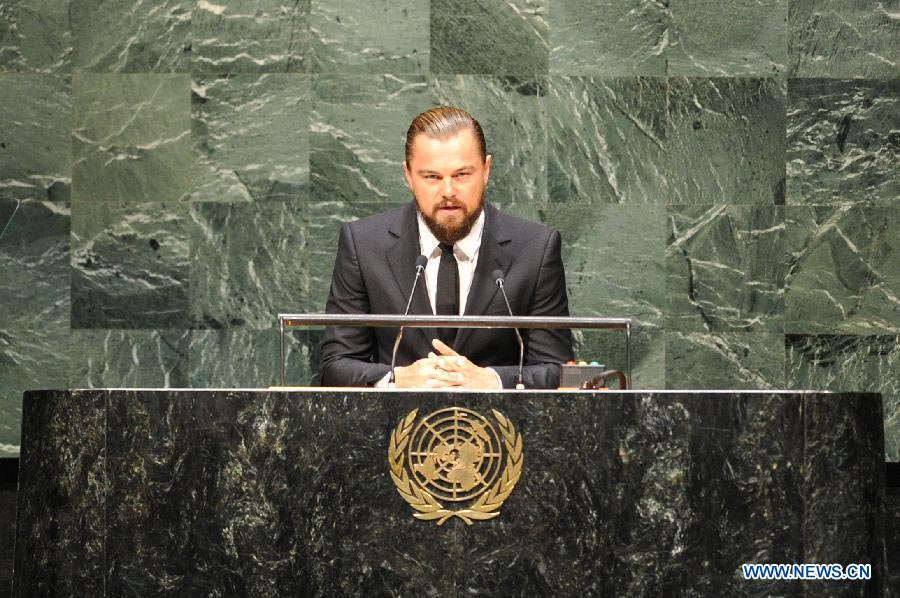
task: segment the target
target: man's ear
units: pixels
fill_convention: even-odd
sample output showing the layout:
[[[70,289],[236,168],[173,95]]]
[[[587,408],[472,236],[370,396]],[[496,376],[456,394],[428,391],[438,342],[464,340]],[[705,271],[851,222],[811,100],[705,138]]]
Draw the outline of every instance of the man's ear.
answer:
[[[407,161],[404,160],[402,163],[404,175],[406,179],[407,185],[412,190],[412,174],[409,169]]]
[[[484,176],[483,174],[484,181],[485,186],[488,181],[490,170],[492,162],[492,157],[489,153],[485,158],[484,167]]]

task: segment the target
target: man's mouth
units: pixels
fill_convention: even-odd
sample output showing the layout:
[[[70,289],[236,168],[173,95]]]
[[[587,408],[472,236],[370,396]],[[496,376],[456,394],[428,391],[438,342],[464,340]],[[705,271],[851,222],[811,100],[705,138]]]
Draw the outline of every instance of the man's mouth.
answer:
[[[457,205],[446,205],[444,206],[439,206],[437,210],[438,213],[449,214],[455,214],[463,212],[463,206]]]

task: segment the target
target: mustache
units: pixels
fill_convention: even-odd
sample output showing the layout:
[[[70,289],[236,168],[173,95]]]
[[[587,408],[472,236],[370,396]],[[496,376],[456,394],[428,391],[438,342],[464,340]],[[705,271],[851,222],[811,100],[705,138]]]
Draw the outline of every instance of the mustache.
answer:
[[[450,199],[444,199],[434,206],[433,213],[440,209],[445,208],[452,207],[465,209],[465,204],[461,201]]]

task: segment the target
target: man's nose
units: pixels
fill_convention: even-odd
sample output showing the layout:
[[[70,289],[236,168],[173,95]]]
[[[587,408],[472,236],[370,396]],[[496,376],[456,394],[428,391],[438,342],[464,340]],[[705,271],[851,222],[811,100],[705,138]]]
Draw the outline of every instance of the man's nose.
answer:
[[[443,195],[447,197],[451,197],[454,195],[453,182],[452,177],[445,177],[443,181]]]

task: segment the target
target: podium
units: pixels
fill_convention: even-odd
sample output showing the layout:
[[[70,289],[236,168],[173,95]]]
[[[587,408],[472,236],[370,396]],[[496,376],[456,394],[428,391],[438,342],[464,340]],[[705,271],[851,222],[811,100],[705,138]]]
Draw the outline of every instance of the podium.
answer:
[[[112,389],[25,392],[14,582],[14,596],[470,596],[727,596],[882,595],[884,450],[881,395],[811,392],[538,391],[466,393],[320,389],[294,390],[198,390]],[[519,476],[494,517],[469,523],[456,515],[442,522],[418,519],[392,473],[389,452],[404,452],[397,438],[412,438],[413,420],[447,409],[496,422],[499,413],[521,438]],[[869,563],[874,576],[868,581],[749,581],[741,576],[742,563]],[[516,466],[507,458],[500,479]],[[409,476],[424,475],[420,460]],[[422,454],[438,450],[426,442]]]

